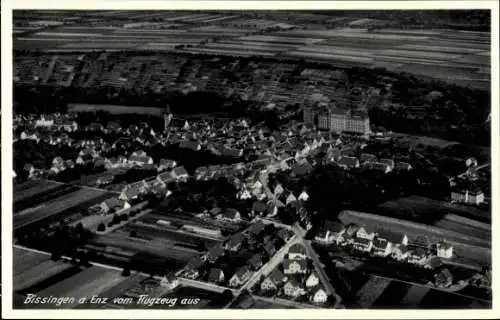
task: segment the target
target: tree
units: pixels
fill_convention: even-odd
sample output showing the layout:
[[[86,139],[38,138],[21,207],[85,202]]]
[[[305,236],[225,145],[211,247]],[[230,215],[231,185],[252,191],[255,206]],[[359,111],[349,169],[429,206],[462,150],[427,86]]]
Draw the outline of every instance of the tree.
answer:
[[[101,232],[105,231],[106,227],[104,223],[100,223],[97,228],[97,231]]]
[[[128,277],[128,275],[129,277],[131,273],[129,268],[127,267],[125,268],[124,268],[122,272],[122,276]]]

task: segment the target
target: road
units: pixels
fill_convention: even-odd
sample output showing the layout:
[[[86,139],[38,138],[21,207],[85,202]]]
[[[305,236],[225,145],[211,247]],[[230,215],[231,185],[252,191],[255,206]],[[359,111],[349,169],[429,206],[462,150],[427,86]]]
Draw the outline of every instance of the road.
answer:
[[[233,294],[235,293],[239,294],[238,290],[221,286],[208,282],[193,280],[182,277],[178,279],[180,285],[188,286],[219,293],[223,293],[225,290],[229,290],[233,292]]]
[[[323,284],[326,291],[328,295],[333,295],[335,298],[335,303],[334,308],[338,308],[341,302],[341,297],[337,294],[325,272],[322,264],[319,260],[318,255],[311,246],[309,241],[305,240],[306,239],[301,238],[301,242],[305,247],[307,251],[309,256],[313,261],[316,270],[321,283]]]
[[[271,259],[256,272],[252,275],[250,279],[239,289],[240,292],[246,289],[252,288],[260,279],[262,275],[267,275],[282,262],[284,258],[293,244],[300,242],[300,239],[295,234],[282,248],[277,251]]]
[[[86,189],[104,192],[118,194],[118,195],[122,193],[121,192],[105,189],[94,187],[78,184],[66,183],[48,179],[45,181],[49,181],[57,184],[64,185],[69,185],[77,187],[84,189]]]
[[[253,300],[258,300],[263,302],[272,304],[276,305],[276,304],[285,306],[293,308],[307,309],[311,308],[312,309],[319,308],[318,306],[311,304],[302,303],[294,301],[278,298],[273,298],[258,296],[252,296]]]

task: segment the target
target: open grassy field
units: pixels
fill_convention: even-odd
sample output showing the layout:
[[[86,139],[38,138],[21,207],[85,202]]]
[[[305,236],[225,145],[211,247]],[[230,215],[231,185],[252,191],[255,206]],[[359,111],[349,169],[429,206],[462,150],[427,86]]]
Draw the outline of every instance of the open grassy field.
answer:
[[[25,211],[25,213],[18,214],[14,216],[14,229],[21,228],[35,222],[39,222],[43,220],[59,214],[74,208],[78,209],[85,210],[90,206],[96,203],[103,201],[111,196],[111,195],[106,192],[93,189],[82,188],[78,190],[44,203],[38,208],[32,211]]]

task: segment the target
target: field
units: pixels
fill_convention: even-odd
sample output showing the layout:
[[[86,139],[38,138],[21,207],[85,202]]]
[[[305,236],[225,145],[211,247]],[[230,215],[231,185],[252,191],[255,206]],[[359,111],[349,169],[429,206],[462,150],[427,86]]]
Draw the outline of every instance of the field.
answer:
[[[43,180],[29,180],[20,184],[14,184],[14,202],[18,202],[41,194],[61,187],[61,185],[57,183]]]
[[[51,218],[59,217],[62,214],[66,215],[66,213],[71,214],[69,211],[85,210],[92,205],[103,201],[110,197],[110,194],[96,189],[81,188],[76,191],[62,195],[49,201],[45,202],[33,210],[25,210],[14,215],[14,229],[18,229],[33,223],[42,221]]]
[[[68,112],[72,112],[76,113],[81,112],[87,112],[104,111],[109,112],[113,114],[132,114],[141,113],[145,114],[145,113],[158,116],[162,116],[165,111],[159,108],[147,107],[135,107],[115,105],[106,105],[84,104],[68,104]]]
[[[388,228],[392,230],[397,230],[406,234],[410,239],[414,239],[419,236],[428,236],[431,242],[438,242],[444,239],[454,246],[454,252],[458,258],[457,260],[474,265],[491,264],[491,244],[489,241],[471,236],[467,234],[463,234],[445,229],[407,221],[365,213],[352,211],[343,211],[338,218],[346,225],[350,223],[355,223],[361,226],[369,226],[375,228],[379,227]]]
[[[445,308],[462,308],[474,305],[479,309],[491,307],[491,303],[486,300],[477,299],[463,295],[460,292],[456,293],[446,292],[435,289],[429,287],[365,274],[342,270],[342,277],[346,283],[349,283],[350,291],[353,299],[346,303],[346,308],[362,308],[381,309],[404,308],[420,308],[424,309]]]
[[[94,50],[111,51],[129,50],[172,51],[201,54],[249,57],[250,56],[285,57],[292,60],[305,59],[333,64],[343,67],[363,66],[368,68],[385,67],[398,72],[407,72],[489,90],[490,82],[490,36],[489,32],[461,31],[449,29],[399,29],[387,26],[391,21],[371,18],[345,16],[335,17],[304,13],[283,15],[275,12],[259,13],[260,17],[237,13],[165,12],[138,13],[129,12],[105,14],[101,17],[95,13],[81,14],[84,18],[95,24],[91,29],[77,21],[79,14],[65,12],[52,14],[38,13],[45,21],[64,21],[64,25],[41,26],[27,25],[28,18],[22,15],[16,16],[15,35],[13,42],[16,49],[37,49],[63,52],[72,50],[87,52]]]

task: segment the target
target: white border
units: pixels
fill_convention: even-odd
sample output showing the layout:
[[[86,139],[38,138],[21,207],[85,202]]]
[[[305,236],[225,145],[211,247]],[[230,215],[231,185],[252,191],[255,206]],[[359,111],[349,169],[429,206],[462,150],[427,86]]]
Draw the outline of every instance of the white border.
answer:
[[[213,9],[228,10],[257,9],[261,10],[278,9],[296,10],[349,9],[492,9],[492,15],[492,65],[491,70],[492,82],[492,108],[491,112],[492,138],[492,197],[493,201],[492,216],[492,250],[493,270],[496,270],[496,262],[500,257],[497,244],[500,238],[495,229],[500,224],[499,209],[497,200],[500,185],[498,178],[500,166],[498,157],[500,132],[499,127],[499,102],[498,98],[499,78],[499,1],[488,0],[460,1],[243,1],[160,1],[84,0],[80,1],[70,0],[63,1],[25,0],[3,0],[1,13],[2,51],[2,134],[1,138],[2,152],[2,249],[2,317],[14,319],[25,318],[56,319],[72,318],[89,319],[116,319],[120,318],[155,319],[232,319],[239,318],[262,319],[276,318],[285,319],[317,319],[336,318],[357,319],[361,318],[382,319],[396,318],[405,319],[495,318],[500,316],[499,294],[500,290],[500,278],[493,271],[493,310],[318,310],[314,309],[300,310],[171,310],[111,310],[107,311],[99,310],[12,310],[12,182],[11,178],[12,166],[12,23],[11,9],[76,9],[87,10],[91,9],[108,10],[116,9],[145,10],[159,9],[170,10],[178,9],[191,10]]]

